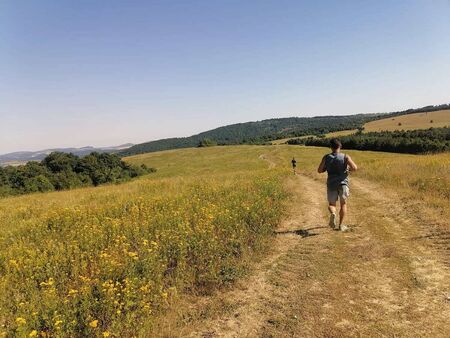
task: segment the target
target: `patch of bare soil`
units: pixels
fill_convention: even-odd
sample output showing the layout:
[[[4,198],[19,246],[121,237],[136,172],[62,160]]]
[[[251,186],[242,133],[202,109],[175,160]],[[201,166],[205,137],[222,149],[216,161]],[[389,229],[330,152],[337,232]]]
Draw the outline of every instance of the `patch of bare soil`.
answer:
[[[269,169],[272,169],[276,167],[276,163],[269,158],[266,154],[263,154],[259,156],[259,159],[266,161],[269,165]]]

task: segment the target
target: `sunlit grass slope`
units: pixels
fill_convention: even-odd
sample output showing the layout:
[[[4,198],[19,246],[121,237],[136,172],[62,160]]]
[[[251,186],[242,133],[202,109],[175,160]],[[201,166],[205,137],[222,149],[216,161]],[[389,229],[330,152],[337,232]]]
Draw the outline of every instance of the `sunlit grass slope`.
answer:
[[[369,122],[364,125],[365,131],[369,132],[401,130],[427,129],[432,127],[437,128],[450,126],[450,110],[443,110],[424,113],[417,113],[398,116],[388,118]]]
[[[136,334],[167,306],[169,299],[186,290],[206,291],[217,285],[231,282],[242,273],[244,259],[251,254],[262,250],[282,214],[282,176],[287,172],[282,170],[267,170],[268,164],[258,158],[262,149],[253,147],[189,149],[133,158],[129,161],[152,163],[159,173],[124,184],[46,194],[38,194],[0,200],[0,335],[15,336],[131,336]]]

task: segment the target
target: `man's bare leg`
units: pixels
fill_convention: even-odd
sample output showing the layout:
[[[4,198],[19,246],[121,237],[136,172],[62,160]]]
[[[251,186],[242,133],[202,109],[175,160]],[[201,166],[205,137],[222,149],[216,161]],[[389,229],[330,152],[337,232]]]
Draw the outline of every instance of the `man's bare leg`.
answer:
[[[340,209],[339,216],[340,214],[339,226],[341,230],[345,231],[348,228],[344,225],[343,227],[343,221],[346,215],[347,211],[347,204],[345,200],[341,200],[340,205]]]
[[[334,229],[336,228],[336,204],[332,204],[330,203],[328,207],[330,214],[329,226]]]
[[[339,225],[341,225],[342,224],[347,212],[347,206],[346,201],[342,201],[340,204],[340,220]]]
[[[328,209],[330,213],[335,214],[336,214],[336,204],[329,204]]]

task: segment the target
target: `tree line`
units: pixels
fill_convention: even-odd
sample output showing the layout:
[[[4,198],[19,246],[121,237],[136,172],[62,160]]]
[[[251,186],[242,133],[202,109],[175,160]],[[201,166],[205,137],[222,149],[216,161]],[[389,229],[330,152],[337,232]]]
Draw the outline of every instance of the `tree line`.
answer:
[[[394,131],[373,132],[363,133],[360,131],[355,134],[341,137],[339,138],[346,149],[367,150],[388,152],[417,154],[430,153],[434,153],[450,151],[450,127],[443,128],[431,128],[426,130]],[[292,139],[287,142],[289,144],[296,144],[310,146],[319,146],[328,147],[330,143],[331,138],[317,137],[311,137],[303,139]]]
[[[43,192],[89,186],[97,186],[101,184],[122,182],[138,176],[156,171],[144,165],[138,166],[131,165],[121,160],[119,156],[115,154],[101,153],[94,152],[84,157],[79,157],[70,153],[54,152],[44,158],[41,162],[31,161],[24,165],[0,167],[0,196],[24,194],[35,192]]]

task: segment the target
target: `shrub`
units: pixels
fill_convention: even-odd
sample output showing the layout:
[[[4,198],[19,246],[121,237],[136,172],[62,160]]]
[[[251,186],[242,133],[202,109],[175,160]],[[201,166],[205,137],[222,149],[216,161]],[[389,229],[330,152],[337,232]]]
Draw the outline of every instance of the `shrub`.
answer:
[[[124,162],[116,154],[98,153],[93,152],[82,159],[74,155],[60,152],[53,152],[40,162],[31,161],[24,165],[16,167],[9,166],[4,168],[0,168],[0,196],[37,192],[42,192],[54,190],[63,190],[92,185],[96,186],[101,184],[121,182],[137,176],[144,175],[155,171],[155,169],[144,166],[139,166],[135,167]]]
[[[206,138],[204,139],[203,139],[199,142],[198,147],[205,147],[216,146],[217,144],[217,142],[213,140]]]

